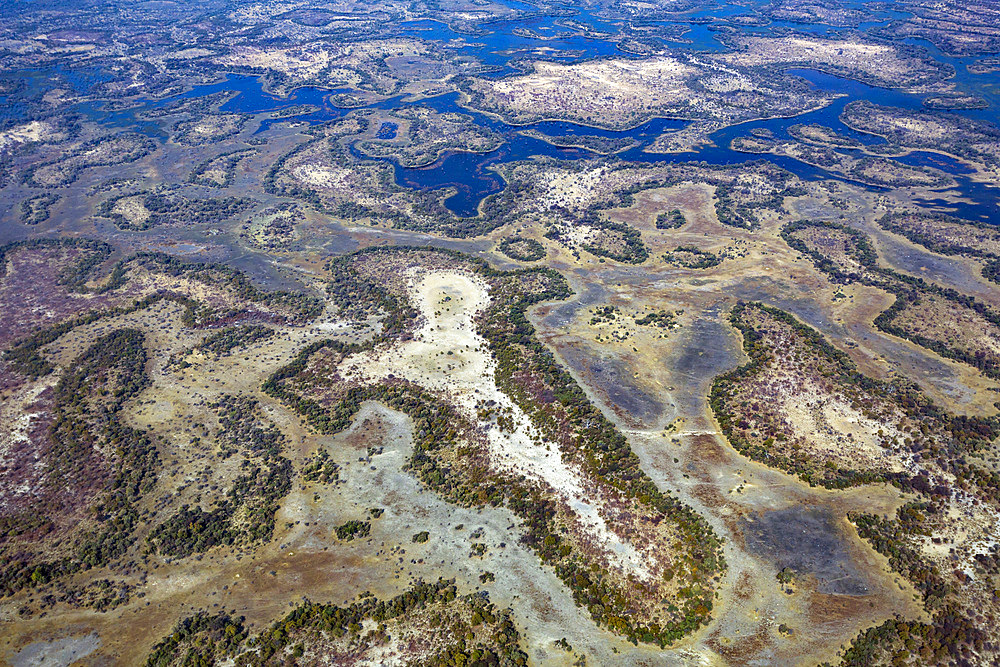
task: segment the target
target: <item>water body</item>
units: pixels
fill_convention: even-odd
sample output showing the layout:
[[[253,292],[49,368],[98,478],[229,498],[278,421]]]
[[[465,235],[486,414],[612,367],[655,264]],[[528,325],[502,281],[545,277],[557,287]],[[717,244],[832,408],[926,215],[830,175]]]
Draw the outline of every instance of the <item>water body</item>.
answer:
[[[544,155],[570,161],[594,156],[591,152],[575,148],[562,148],[519,134],[524,129],[534,129],[551,136],[591,135],[631,139],[637,146],[619,155],[621,159],[642,162],[681,162],[700,160],[719,166],[766,159],[807,179],[838,178],[828,172],[785,157],[734,152],[729,147],[731,140],[757,128],[770,130],[777,138],[786,138],[791,124],[819,123],[868,145],[883,143],[881,139],[850,130],[838,118],[850,101],[863,100],[914,110],[922,109],[923,96],[875,87],[813,70],[795,69],[788,73],[803,78],[818,89],[844,95],[829,106],[794,118],[751,121],[712,134],[713,144],[691,153],[662,155],[644,151],[662,133],[683,128],[686,121],[656,118],[622,133],[591,128],[568,122],[546,121],[518,127],[460,107],[456,92],[417,102],[443,112],[456,111],[473,116],[475,122],[502,135],[505,141],[498,149],[484,154],[450,153],[428,166],[414,169],[393,162],[397,184],[421,190],[455,189],[445,204],[456,216],[475,216],[481,200],[506,186],[494,166]],[[598,57],[639,57],[618,48],[619,27],[588,12],[568,9],[540,15],[534,7],[512,0],[508,4],[531,14],[528,18],[491,22],[473,34],[461,33],[438,21],[417,21],[404,24],[402,34],[437,41],[460,55],[473,56],[490,69],[484,76],[501,77],[523,71],[527,63],[543,56],[568,64]],[[317,111],[293,117],[295,121],[319,124],[338,120],[352,111],[332,104],[330,97],[347,90],[304,87],[282,99],[266,93],[257,77],[232,75],[219,82],[196,87],[175,97],[147,101],[143,106],[123,111],[105,111],[100,103],[81,104],[78,111],[103,124],[138,131],[161,140],[167,136],[160,121],[145,119],[142,113],[181,100],[225,91],[236,94],[220,108],[223,112],[266,113],[304,104],[315,105]],[[690,13],[686,19],[661,22],[667,28],[685,27],[685,34],[651,41],[699,53],[726,49],[716,36],[731,25],[726,18],[753,12],[753,6],[721,5]],[[960,216],[1000,223],[998,189],[969,180],[970,169],[954,160],[930,153],[916,153],[897,159],[909,165],[935,167],[956,177],[959,192],[972,202],[957,205]],[[909,40],[941,61],[955,66],[959,88],[994,101],[991,91],[999,79],[996,75],[970,75],[966,69],[972,58],[950,58],[923,40]],[[39,87],[52,78],[81,94],[103,79],[99,72],[51,72],[35,72],[26,85]],[[738,27],[739,32],[764,33],[789,30],[832,36],[842,30],[831,26],[774,22],[762,27]],[[904,15],[898,11],[879,11],[862,28],[878,27]],[[408,105],[401,95],[363,108],[392,109]],[[954,112],[972,118],[995,120],[995,107],[989,109]],[[0,119],[15,117],[21,110],[9,107],[0,112]],[[260,131],[288,119],[264,119]],[[568,26],[586,24],[592,32],[583,35]],[[926,205],[943,204],[941,200],[929,199]]]

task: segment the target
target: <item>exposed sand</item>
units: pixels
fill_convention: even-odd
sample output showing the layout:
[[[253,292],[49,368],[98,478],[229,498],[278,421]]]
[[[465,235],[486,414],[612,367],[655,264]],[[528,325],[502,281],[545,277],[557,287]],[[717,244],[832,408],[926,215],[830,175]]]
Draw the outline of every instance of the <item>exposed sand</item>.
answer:
[[[781,412],[787,416],[798,436],[806,438],[810,449],[820,450],[822,457],[835,461],[842,466],[884,469],[894,472],[902,472],[904,467],[899,458],[899,453],[879,446],[879,441],[889,441],[901,435],[889,420],[877,421],[865,416],[843,397],[824,393],[820,388],[806,385],[802,391],[784,396]]]
[[[373,382],[383,381],[390,375],[401,377],[434,391],[447,394],[464,418],[485,428],[491,462],[502,470],[546,483],[573,509],[588,532],[606,547],[607,556],[628,572],[648,577],[644,555],[609,529],[600,512],[600,501],[585,490],[586,481],[563,461],[554,443],[547,443],[525,413],[494,383],[495,363],[487,353],[486,341],[475,331],[473,318],[489,304],[487,285],[473,276],[453,271],[438,271],[411,278],[410,298],[423,315],[423,324],[412,340],[390,348],[360,353],[345,360],[339,371],[345,378]],[[495,410],[511,419],[516,429],[508,431],[495,422],[480,422],[477,405],[490,401],[495,401]]]
[[[0,133],[0,151],[14,145],[42,141],[49,138],[53,135],[52,127],[48,123],[36,120],[12,128],[6,131]]]
[[[342,187],[350,176],[352,172],[348,169],[314,165],[302,165],[293,170],[293,176],[306,184],[318,187],[331,188]]]
[[[34,403],[44,391],[56,385],[59,375],[54,373],[48,376],[24,386],[0,404],[0,467],[5,468],[10,464],[12,450],[29,444],[31,440],[31,432],[38,420],[46,415],[42,412],[29,412],[28,408]],[[0,508],[7,507],[16,502],[20,497],[33,492],[37,477],[44,475],[45,463],[36,453],[36,459],[32,466],[32,476],[16,486],[8,487],[5,494],[0,500]]]
[[[122,216],[127,222],[133,225],[140,225],[149,220],[152,215],[150,211],[143,204],[141,196],[124,198],[117,201],[112,209],[112,213]]]
[[[806,62],[815,67],[832,66],[860,73],[877,80],[903,85],[917,78],[922,74],[923,64],[919,58],[905,56],[895,46],[871,42],[855,37],[844,39],[825,39],[821,37],[794,36],[772,37],[748,36],[744,35],[736,40],[741,50],[712,56],[714,60],[736,65],[756,66]]]

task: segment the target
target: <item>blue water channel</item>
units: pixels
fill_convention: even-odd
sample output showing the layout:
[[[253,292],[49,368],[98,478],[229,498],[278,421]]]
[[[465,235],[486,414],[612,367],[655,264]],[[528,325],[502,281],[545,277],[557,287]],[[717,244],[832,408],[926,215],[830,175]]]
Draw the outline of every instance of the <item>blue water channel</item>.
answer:
[[[765,158],[807,179],[837,178],[826,171],[785,157],[742,153],[729,149],[731,140],[757,128],[769,130],[777,139],[788,137],[788,126],[800,123],[819,123],[868,145],[882,143],[879,138],[856,132],[839,121],[844,106],[855,99],[914,110],[922,109],[922,96],[879,88],[812,70],[789,70],[789,74],[803,78],[818,89],[843,95],[825,108],[792,118],[753,121],[721,130],[711,136],[713,144],[692,153],[662,155],[643,151],[664,132],[684,128],[685,120],[654,119],[621,133],[557,121],[544,121],[517,127],[460,106],[457,92],[416,102],[439,111],[457,111],[473,116],[475,122],[500,134],[506,141],[496,150],[482,154],[451,152],[429,166],[413,169],[392,161],[399,186],[423,189],[455,188],[455,193],[444,202],[456,216],[475,216],[480,201],[505,187],[502,178],[490,167],[542,155],[571,160],[594,156],[590,151],[574,148],[560,148],[520,133],[529,128],[550,136],[588,135],[631,139],[637,146],[618,155],[620,159],[641,162],[672,162],[703,161],[713,164],[737,164]],[[620,27],[586,12],[567,9],[541,15],[535,7],[511,0],[507,3],[533,16],[485,24],[474,34],[462,33],[440,22],[418,21],[404,24],[403,34],[439,42],[461,55],[473,57],[484,65],[484,76],[507,76],[523,70],[527,62],[540,58],[540,48],[549,49],[547,57],[569,63],[597,57],[638,57],[619,48]],[[144,118],[144,113],[181,100],[223,92],[235,93],[220,109],[225,112],[264,113],[304,104],[313,105],[316,110],[293,118],[312,124],[328,123],[352,112],[331,103],[332,96],[349,91],[304,87],[281,99],[263,91],[261,81],[254,76],[231,75],[221,81],[196,87],[182,94],[123,111],[105,111],[99,102],[80,105],[80,112],[103,124],[131,129],[163,140],[165,133],[159,121]],[[721,5],[690,13],[684,21],[665,21],[664,36],[647,40],[671,47],[694,51],[717,51],[727,49],[716,37],[727,25],[727,17],[753,13],[753,6]],[[997,189],[969,180],[970,170],[955,160],[931,153],[914,153],[898,160],[907,164],[939,168],[955,177],[963,196],[970,201],[957,206],[961,216],[1000,223]],[[998,99],[997,76],[969,74],[966,66],[975,59],[948,57],[922,39],[912,42],[955,69],[958,89],[984,97],[991,104],[988,109],[956,112],[966,116],[995,122]],[[738,27],[741,32],[796,30],[830,35],[840,30],[829,26],[775,22],[761,27]],[[57,73],[53,76],[71,80],[73,88],[86,88],[100,79],[99,73]],[[887,9],[859,28],[877,27],[903,14]],[[401,95],[363,108],[391,109],[406,106]],[[288,119],[264,119],[259,132],[274,124]],[[16,108],[1,113],[17,114]]]

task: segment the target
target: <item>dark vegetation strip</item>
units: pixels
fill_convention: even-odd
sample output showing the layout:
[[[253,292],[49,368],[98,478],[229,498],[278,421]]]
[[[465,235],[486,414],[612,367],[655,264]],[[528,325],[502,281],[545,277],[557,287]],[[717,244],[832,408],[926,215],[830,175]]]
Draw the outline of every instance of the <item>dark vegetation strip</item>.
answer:
[[[78,360],[75,367],[64,376],[56,386],[53,422],[49,434],[50,449],[46,456],[51,484],[64,485],[69,479],[74,487],[103,488],[93,505],[96,527],[85,529],[75,537],[69,555],[56,560],[49,560],[42,554],[30,555],[13,540],[21,532],[8,524],[1,553],[0,588],[4,595],[10,595],[25,587],[46,583],[58,577],[88,568],[102,566],[124,554],[132,542],[132,535],[141,518],[136,504],[155,482],[159,459],[156,448],[148,434],[128,426],[121,420],[120,413],[125,404],[150,384],[145,370],[146,358],[143,334],[137,330],[123,329],[98,339]],[[110,461],[96,459],[95,451],[111,452]],[[57,508],[39,508],[43,516]],[[112,469],[109,474],[102,472],[110,462]]]
[[[435,626],[435,634],[451,637],[419,664],[435,667],[449,665],[481,665],[514,666],[527,664],[527,655],[520,649],[521,637],[508,612],[497,610],[483,593],[459,597],[453,580],[439,580],[433,583],[419,582],[405,592],[389,600],[380,600],[369,594],[364,594],[359,601],[344,607],[307,601],[255,636],[250,637],[242,617],[233,617],[224,612],[212,615],[200,612],[178,623],[173,632],[154,646],[146,662],[146,667],[166,667],[182,661],[184,665],[210,665],[231,658],[238,667],[252,667],[287,664],[289,648],[292,660],[303,657],[306,641],[313,645],[324,637],[335,639],[351,638],[352,645],[360,649],[383,641],[382,632],[394,632],[394,621],[404,625],[410,615],[439,606],[453,613],[465,608],[469,618],[454,613],[440,614],[440,619],[450,618],[447,628]],[[378,633],[367,635],[362,631],[367,622],[373,622],[381,629]]]

